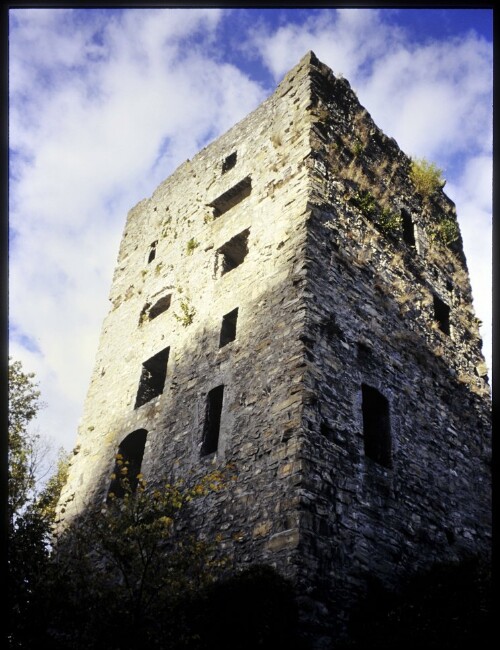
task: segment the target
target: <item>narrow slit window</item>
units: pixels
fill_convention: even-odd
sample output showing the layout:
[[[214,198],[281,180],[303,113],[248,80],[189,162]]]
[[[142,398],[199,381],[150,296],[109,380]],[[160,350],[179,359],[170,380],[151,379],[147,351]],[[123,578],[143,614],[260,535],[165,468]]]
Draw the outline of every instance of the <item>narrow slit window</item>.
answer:
[[[142,371],[134,409],[137,408],[148,402],[163,392],[165,383],[169,353],[170,348],[166,348],[143,363]]]
[[[223,316],[223,317],[220,335],[219,348],[223,347],[229,343],[235,340],[236,336],[237,323],[238,315],[238,307],[227,314]]]
[[[434,295],[433,297],[434,311],[434,319],[437,323],[441,331],[450,336],[450,307],[439,298],[438,296]]]
[[[203,433],[203,437],[201,449],[201,456],[205,456],[216,452],[218,447],[223,400],[224,386],[221,385],[214,388],[208,393],[207,400]]]
[[[148,259],[147,260],[148,264],[152,262],[155,259],[156,255],[156,251],[157,241],[155,241],[151,243],[148,255]]]
[[[402,221],[403,239],[405,243],[414,248],[416,244],[414,226],[413,221],[410,214],[406,210],[402,210]]]
[[[111,482],[108,493],[108,501],[112,494],[118,498],[123,498],[126,493],[133,493],[136,491],[139,479],[146,441],[147,435],[147,431],[142,428],[131,433],[120,443],[116,457],[115,465]]]
[[[214,209],[214,216],[219,217],[220,216],[249,196],[251,192],[251,177],[247,176],[242,180],[218,197],[208,205]]]
[[[391,436],[390,427],[389,405],[388,400],[378,390],[365,384],[362,384],[362,407],[363,425],[364,447],[365,455],[381,465],[388,468],[392,468]]]
[[[247,229],[233,238],[217,250],[217,260],[220,265],[220,276],[238,267],[244,260],[248,252],[248,243],[249,229]]]
[[[230,170],[231,169],[236,165],[237,157],[237,152],[233,152],[233,153],[226,157],[223,162],[222,165],[222,172],[223,174]]]

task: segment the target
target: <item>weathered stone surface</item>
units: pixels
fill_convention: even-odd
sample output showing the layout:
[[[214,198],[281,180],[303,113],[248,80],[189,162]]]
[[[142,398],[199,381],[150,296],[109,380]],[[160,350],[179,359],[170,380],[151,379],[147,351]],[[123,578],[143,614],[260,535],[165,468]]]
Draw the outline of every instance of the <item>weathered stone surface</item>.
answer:
[[[478,329],[460,237],[448,246],[432,235],[444,218],[456,223],[455,206],[440,189],[427,198],[417,193],[409,177],[410,161],[393,140],[378,129],[349,86],[309,53],[257,110],[182,166],[128,215],[110,295],[111,309],[104,323],[69,479],[61,498],[60,519],[67,522],[88,503],[105,500],[116,451],[124,437],[140,428],[148,431],[141,471],[149,483],[233,462],[238,478],[224,493],[207,498],[192,523],[206,533],[220,532],[224,548],[237,563],[270,562],[299,585],[305,628],[318,648],[342,632],[350,605],[362,592],[370,575],[392,585],[411,570],[458,557],[466,551],[490,551],[490,401]],[[388,408],[387,463],[367,452],[362,385],[376,390]],[[164,388],[149,401],[134,409],[143,364],[166,347],[170,347]],[[217,452],[200,457],[209,390],[225,385]],[[238,308],[235,338],[219,349],[222,317]],[[385,227],[383,215],[407,215],[415,242],[401,226]],[[449,308],[449,335],[436,324],[436,298]],[[157,304],[170,306],[151,319],[148,311]]]

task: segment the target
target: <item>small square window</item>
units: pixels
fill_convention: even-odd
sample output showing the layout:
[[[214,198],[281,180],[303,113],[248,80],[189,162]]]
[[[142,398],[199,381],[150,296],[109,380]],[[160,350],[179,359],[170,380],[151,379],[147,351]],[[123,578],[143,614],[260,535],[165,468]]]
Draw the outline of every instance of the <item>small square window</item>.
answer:
[[[231,169],[236,165],[237,157],[237,152],[233,152],[233,153],[226,157],[223,162],[222,165],[222,172],[223,174],[230,170]]]
[[[244,260],[248,252],[248,243],[249,229],[247,229],[233,238],[217,250],[217,265],[220,266],[220,275],[223,275],[239,266]]]
[[[171,304],[171,293],[158,299],[152,306],[150,302],[145,303],[140,313],[139,320],[139,325],[141,325],[148,320],[152,320],[160,315],[169,309]]]
[[[161,314],[169,309],[171,304],[171,294],[169,294],[160,298],[159,298],[149,310],[148,315],[149,319],[151,320],[155,318]]]

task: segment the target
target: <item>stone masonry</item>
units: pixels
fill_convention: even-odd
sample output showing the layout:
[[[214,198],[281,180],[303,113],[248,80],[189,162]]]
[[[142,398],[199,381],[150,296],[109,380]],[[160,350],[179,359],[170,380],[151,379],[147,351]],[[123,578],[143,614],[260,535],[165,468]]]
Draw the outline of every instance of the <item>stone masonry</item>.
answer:
[[[454,205],[440,189],[424,197],[411,181],[411,160],[373,122],[344,78],[338,78],[310,52],[288,73],[272,95],[250,115],[179,168],[128,215],[110,295],[111,307],[105,320],[69,477],[59,505],[60,521],[69,522],[90,503],[105,503],[117,450],[129,455],[149,484],[233,463],[237,479],[222,493],[210,496],[192,519],[200,534],[220,533],[223,549],[240,565],[268,562],[297,584],[305,630],[319,649],[341,633],[352,601],[364,591],[369,575],[390,586],[411,571],[470,552],[490,552],[490,398],[480,338]],[[443,237],[446,226],[456,237]]]

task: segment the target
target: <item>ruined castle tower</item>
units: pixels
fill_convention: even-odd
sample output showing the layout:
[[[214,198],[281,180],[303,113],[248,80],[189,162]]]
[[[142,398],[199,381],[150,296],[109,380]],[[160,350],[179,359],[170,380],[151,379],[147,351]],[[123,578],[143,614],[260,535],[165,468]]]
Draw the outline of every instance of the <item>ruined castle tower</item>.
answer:
[[[487,551],[490,544],[490,400],[480,338],[454,205],[440,188],[428,191],[413,180],[410,159],[376,126],[349,86],[309,52],[255,111],[183,165],[128,214],[110,295],[111,307],[105,320],[69,478],[61,499],[60,514],[67,522],[90,502],[105,502],[118,450],[150,482],[233,463],[238,477],[228,490],[213,496],[194,520],[200,529],[219,531],[224,546],[238,563],[269,562],[297,583],[312,620],[329,634],[369,574],[389,584],[412,569],[455,558],[465,551]]]

